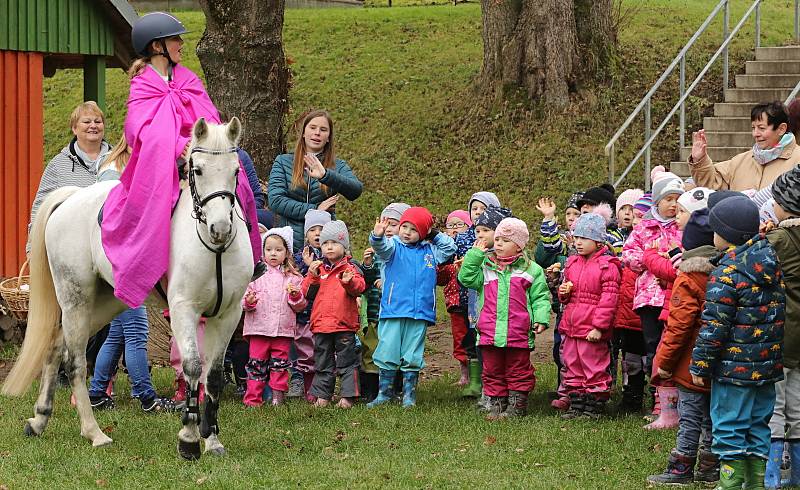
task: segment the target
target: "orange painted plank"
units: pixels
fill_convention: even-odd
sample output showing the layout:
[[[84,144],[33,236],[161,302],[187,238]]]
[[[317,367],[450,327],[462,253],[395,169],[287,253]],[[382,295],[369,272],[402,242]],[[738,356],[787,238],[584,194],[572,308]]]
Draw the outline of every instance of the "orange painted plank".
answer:
[[[18,139],[17,144],[18,152],[16,162],[17,169],[16,218],[15,248],[14,253],[19,264],[24,261],[25,253],[25,241],[27,233],[27,222],[24,211],[27,205],[27,195],[28,169],[30,157],[29,94],[30,75],[28,64],[29,53],[19,53],[17,69],[18,79],[17,110],[17,117]]]
[[[6,51],[2,54],[5,58],[5,69],[2,75],[5,81],[3,100],[3,123],[7,142],[12,143],[4,145],[4,166],[3,211],[5,215],[3,233],[3,270],[1,271],[4,276],[10,276],[15,273],[11,271],[16,268],[16,241],[17,215],[16,211],[17,163],[16,130],[17,107],[16,103],[17,87],[17,75],[18,53]]]
[[[29,220],[29,211],[36,193],[43,171],[44,154],[43,119],[43,53],[33,52],[29,56],[30,78],[29,103],[30,125],[30,150],[28,196],[26,215],[26,220]]]

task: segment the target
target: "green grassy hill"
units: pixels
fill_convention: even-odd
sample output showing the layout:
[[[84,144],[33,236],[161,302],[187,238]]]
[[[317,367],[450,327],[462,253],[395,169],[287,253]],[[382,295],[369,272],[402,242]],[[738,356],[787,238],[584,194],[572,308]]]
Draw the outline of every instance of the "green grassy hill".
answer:
[[[474,110],[473,80],[481,68],[482,52],[480,5],[476,4],[354,9],[287,10],[284,31],[286,56],[291,57],[294,76],[288,124],[309,107],[324,107],[331,111],[336,122],[338,154],[350,162],[368,189],[357,202],[340,204],[338,211],[355,233],[355,243],[364,243],[375,215],[392,199],[426,206],[439,215],[464,206],[472,191],[492,190],[519,215],[530,222],[535,219],[534,198],[544,193],[562,199],[575,190],[599,183],[606,178],[605,143],[713,7],[716,0],[625,0],[622,9],[619,70],[609,82],[583,88],[566,111],[548,112],[512,103],[486,114]],[[45,82],[46,155],[53,155],[68,139],[67,117],[82,96],[80,72],[64,70]],[[762,45],[789,44],[792,32],[792,8],[788,2],[767,2],[762,9]],[[128,80],[120,70],[108,73],[108,140],[115,141],[121,131]],[[688,104],[688,120],[696,125],[721,94],[719,65]],[[721,20],[716,22],[691,53],[688,63],[689,78],[699,71],[721,38]],[[185,64],[200,73],[201,69],[193,48],[203,31],[202,12],[177,12],[192,32],[184,52]],[[740,71],[753,46],[752,19],[731,50],[732,72]],[[658,93],[652,110],[655,126],[675,101],[677,75]],[[652,163],[667,163],[677,155],[677,128],[671,127],[656,149]],[[735,25],[748,2],[732,1],[731,26]],[[624,142],[630,145],[641,143],[642,121]],[[631,157],[637,148],[629,147],[624,156]]]

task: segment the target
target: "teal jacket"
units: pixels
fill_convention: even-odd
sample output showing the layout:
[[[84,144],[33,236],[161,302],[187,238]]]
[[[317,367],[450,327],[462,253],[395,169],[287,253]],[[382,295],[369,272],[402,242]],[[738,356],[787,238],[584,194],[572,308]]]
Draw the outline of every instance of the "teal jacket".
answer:
[[[303,231],[306,212],[310,209],[316,209],[318,204],[337,193],[352,201],[356,199],[361,195],[363,188],[362,184],[345,161],[337,158],[335,168],[327,169],[325,175],[319,180],[305,176],[309,185],[307,191],[304,187],[291,187],[294,154],[290,153],[277,156],[274,162],[269,176],[267,196],[269,208],[277,215],[277,227],[291,226],[294,232],[294,245],[295,251],[303,247],[305,237]],[[323,192],[321,184],[328,186],[328,193]],[[336,219],[335,210],[330,208],[332,219]]]

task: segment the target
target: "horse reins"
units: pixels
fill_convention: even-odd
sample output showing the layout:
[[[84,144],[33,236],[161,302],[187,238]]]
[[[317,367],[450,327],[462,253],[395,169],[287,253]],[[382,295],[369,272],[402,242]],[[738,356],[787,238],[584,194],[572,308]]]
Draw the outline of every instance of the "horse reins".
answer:
[[[203,314],[204,317],[209,318],[216,316],[221,306],[223,295],[222,254],[229,248],[236,238],[237,234],[233,219],[235,205],[238,199],[235,193],[225,190],[215,191],[201,198],[197,190],[195,180],[195,170],[192,155],[198,153],[213,155],[223,155],[237,152],[237,148],[231,147],[220,150],[213,150],[201,147],[192,147],[188,163],[188,175],[189,187],[193,205],[192,216],[195,220],[195,227],[198,238],[205,248],[215,255],[217,298],[213,311],[209,314]],[[216,248],[211,246],[205,241],[200,233],[198,223],[207,224],[203,207],[214,198],[225,198],[230,199],[231,203],[230,219],[233,233],[230,239],[220,247]],[[238,177],[236,185],[238,187]]]

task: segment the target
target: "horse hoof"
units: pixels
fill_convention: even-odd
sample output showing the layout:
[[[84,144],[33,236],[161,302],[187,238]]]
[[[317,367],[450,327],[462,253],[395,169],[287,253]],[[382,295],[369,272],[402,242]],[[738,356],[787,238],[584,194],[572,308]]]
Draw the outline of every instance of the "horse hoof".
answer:
[[[205,452],[210,455],[213,456],[217,457],[221,457],[226,455],[226,451],[224,447],[219,446],[214,448],[208,449]]]
[[[195,461],[200,459],[201,455],[201,446],[199,441],[191,442],[187,442],[179,439],[178,444],[178,451],[181,457],[187,460],[191,461]]]
[[[30,422],[28,420],[25,425],[24,429],[24,433],[26,436],[33,437],[38,437],[40,434],[35,431],[32,426]]]
[[[92,446],[95,447],[101,447],[109,445],[114,441],[112,439],[106,436],[101,438],[97,438],[93,441],[92,442]]]

